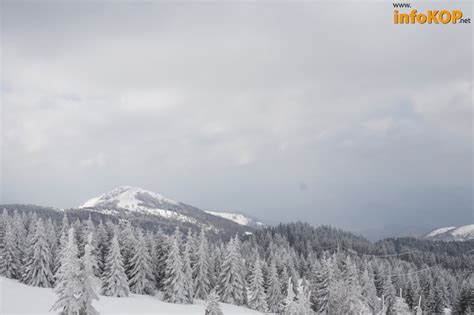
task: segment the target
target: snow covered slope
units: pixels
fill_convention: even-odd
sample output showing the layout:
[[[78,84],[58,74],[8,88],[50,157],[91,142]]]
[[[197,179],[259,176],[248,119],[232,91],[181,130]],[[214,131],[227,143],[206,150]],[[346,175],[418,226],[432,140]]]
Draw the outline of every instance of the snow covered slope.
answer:
[[[264,226],[264,224],[260,222],[254,220],[241,214],[231,213],[225,212],[205,211],[205,212],[215,216],[221,217],[232,221],[235,222],[240,225],[247,226]]]
[[[49,311],[56,298],[53,290],[45,288],[31,287],[20,283],[14,280],[0,277],[0,314],[8,315],[13,314],[56,314]],[[205,302],[197,299],[194,304],[190,305],[171,304],[160,301],[157,297],[142,295],[136,295],[132,294],[129,298],[119,298],[100,296],[100,301],[94,301],[94,305],[101,314],[164,314],[168,315],[177,314],[204,314],[205,306]],[[232,315],[263,314],[247,308],[221,303],[221,307],[225,315]]]
[[[196,225],[203,227],[217,230],[221,230],[226,227],[236,228],[241,230],[247,228],[254,229],[262,226],[262,224],[240,214],[232,214],[208,211],[204,211],[196,207],[185,204],[164,196],[158,193],[152,192],[141,188],[128,186],[121,186],[99,196],[86,201],[78,208],[100,211],[109,214],[122,214],[126,212],[132,215],[147,215],[158,216],[169,221],[178,221]]]
[[[443,227],[445,228],[440,228],[436,229],[425,235],[425,238],[428,238],[433,237],[438,235],[443,234],[452,230],[456,228],[457,227]]]
[[[474,239],[474,224],[469,224],[471,225],[467,225],[459,227],[447,227],[435,229],[424,236],[424,239],[434,240],[451,241],[462,241]]]

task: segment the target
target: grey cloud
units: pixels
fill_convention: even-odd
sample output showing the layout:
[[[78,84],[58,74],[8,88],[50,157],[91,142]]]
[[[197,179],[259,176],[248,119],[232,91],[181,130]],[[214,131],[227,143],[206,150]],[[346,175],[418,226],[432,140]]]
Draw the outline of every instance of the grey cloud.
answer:
[[[458,225],[472,220],[472,29],[468,27],[396,27],[391,24],[391,5],[383,3],[178,3],[110,3],[20,2],[2,1],[2,69],[1,83],[3,130],[2,202],[20,202],[69,207],[106,190],[122,184],[141,186],[204,208],[239,210],[270,221],[307,220],[314,224],[328,223],[355,228],[398,222],[403,223],[424,220],[427,225]],[[466,15],[472,14],[469,5],[462,5]]]

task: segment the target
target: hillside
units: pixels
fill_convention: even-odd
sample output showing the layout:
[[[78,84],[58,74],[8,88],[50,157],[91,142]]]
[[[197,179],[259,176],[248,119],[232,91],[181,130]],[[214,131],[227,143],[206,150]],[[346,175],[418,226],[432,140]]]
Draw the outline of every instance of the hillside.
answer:
[[[212,211],[205,211],[199,208],[164,196],[158,193],[146,190],[141,188],[128,186],[120,186],[105,193],[97,197],[92,198],[86,201],[79,206],[80,209],[115,215],[124,216],[131,218],[141,218],[145,217],[150,218],[155,221],[158,219],[163,223],[168,223],[171,225],[182,224],[186,226],[193,226],[199,229],[211,230],[217,233],[249,233],[264,225],[256,221],[241,214]]]
[[[459,241],[474,240],[474,224],[469,224],[471,225],[466,225],[458,227],[445,227],[436,229],[426,234],[423,238],[428,240],[449,241]]]

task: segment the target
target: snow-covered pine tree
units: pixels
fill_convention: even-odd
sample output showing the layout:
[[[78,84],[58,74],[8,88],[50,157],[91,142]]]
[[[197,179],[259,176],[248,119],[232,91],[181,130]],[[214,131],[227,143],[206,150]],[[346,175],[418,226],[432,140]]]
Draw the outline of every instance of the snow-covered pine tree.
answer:
[[[275,313],[279,311],[280,304],[282,299],[282,291],[279,278],[278,279],[277,267],[273,259],[270,264],[266,284],[267,292],[266,290],[267,299],[267,303],[269,311]]]
[[[80,298],[83,292],[83,286],[81,279],[80,261],[78,257],[78,250],[75,242],[74,229],[70,228],[68,235],[68,241],[64,249],[61,254],[60,262],[60,266],[57,273],[57,279],[55,289],[54,289],[57,295],[57,301],[52,305],[52,310],[58,310],[62,314],[79,314],[81,307]]]
[[[170,249],[171,241],[168,236],[167,236],[160,230],[158,230],[155,237],[156,264],[153,267],[153,272],[155,279],[156,287],[160,290],[164,291],[164,282],[166,274],[166,266],[167,266],[166,262],[168,255]]]
[[[66,248],[68,241],[69,228],[69,224],[68,219],[66,213],[64,213],[61,225],[60,233],[59,237],[58,244],[56,247],[56,252],[55,257],[56,257],[53,268],[53,273],[56,279],[56,274],[59,269],[63,250]]]
[[[401,315],[411,314],[411,313],[410,309],[405,300],[402,296],[402,289],[400,289],[400,293],[398,297],[395,298],[395,301],[392,308],[394,314]]]
[[[328,307],[330,287],[330,270],[329,270],[331,266],[329,261],[325,258],[323,258],[320,265],[315,272],[316,272],[313,276],[312,288],[312,292],[313,310],[318,313],[324,313],[328,311]]]
[[[28,243],[27,238],[27,232],[25,227],[25,223],[27,220],[25,213],[20,214],[15,209],[11,223],[13,226],[14,236],[16,249],[18,253],[18,257],[20,264],[19,273],[18,278],[22,277],[25,271],[27,246]]]
[[[181,233],[178,226],[177,226],[174,234],[169,241],[171,242],[168,254],[166,260],[166,264],[165,275],[163,283],[164,295],[164,301],[171,303],[177,303],[184,304],[188,302],[188,298],[187,298],[184,285],[183,262],[180,253],[180,248],[182,240]]]
[[[5,228],[5,233],[2,246],[0,249],[0,257],[1,255],[0,264],[0,274],[8,278],[17,279],[21,276],[20,269],[21,263],[18,250],[16,245],[15,237],[14,226],[7,221]]]
[[[187,303],[192,304],[194,295],[194,287],[192,271],[191,262],[191,258],[193,254],[193,245],[192,234],[190,230],[188,230],[188,235],[184,246],[183,253],[182,258],[183,256],[183,274],[185,294],[187,298]]]
[[[378,299],[376,293],[376,288],[374,283],[373,276],[371,272],[369,273],[370,268],[366,267],[363,272],[361,278],[361,293],[364,303],[371,309],[372,313],[377,313],[379,310],[379,306]],[[366,262],[366,266],[368,263],[370,267],[370,262]]]
[[[300,315],[309,315],[314,313],[311,308],[310,297],[310,293],[308,289],[308,285],[307,281],[303,279],[304,280],[300,281],[298,286],[297,293],[295,301],[297,308],[297,314]]]
[[[261,262],[257,252],[256,257],[253,265],[250,270],[248,286],[247,291],[247,296],[248,306],[252,309],[262,312],[266,312],[268,308],[266,300],[267,298],[264,288],[264,281],[262,271]]]
[[[152,294],[154,290],[154,285],[153,274],[151,264],[151,260],[143,232],[139,229],[135,248],[134,253],[130,261],[131,271],[131,277],[129,281],[130,291],[137,294]]]
[[[25,272],[23,276],[22,281],[28,285],[42,287],[52,287],[53,279],[51,264],[51,253],[46,236],[43,222],[40,217],[37,221],[34,231],[34,235],[30,242],[30,247],[28,251],[28,256],[26,261]]]
[[[287,295],[285,299],[283,301],[281,307],[282,310],[281,314],[284,315],[291,315],[298,314],[298,306],[295,300],[296,295],[295,295],[293,287],[293,283],[291,279],[291,278],[288,279],[287,290]]]
[[[204,230],[201,230],[199,242],[199,246],[197,252],[196,261],[194,265],[193,271],[194,281],[194,297],[201,299],[206,299],[210,291],[211,285],[210,280],[209,251],[209,247],[207,239]]]
[[[98,312],[92,305],[93,300],[99,300],[98,293],[98,289],[100,286],[100,281],[95,275],[98,268],[97,258],[94,253],[93,237],[93,233],[91,231],[87,238],[87,242],[85,246],[84,252],[84,256],[82,258],[82,267],[81,278],[83,291],[80,299],[81,311],[80,313],[86,315],[91,315],[98,314]]]
[[[57,248],[58,246],[58,242],[56,226],[49,217],[45,222],[45,230],[49,248],[50,248],[51,258],[50,264],[52,273],[53,273],[53,287],[54,285],[55,279],[54,275],[55,271],[55,266],[60,257],[57,256],[58,252]]]
[[[136,244],[136,240],[134,234],[130,221],[125,224],[120,226],[119,238],[119,242],[121,250],[121,254],[123,258],[123,263],[126,275],[129,280],[131,277],[131,273],[132,267],[130,262],[134,252],[134,248]]]
[[[222,301],[228,303],[239,305],[245,305],[245,285],[243,268],[242,263],[242,257],[240,251],[240,243],[237,236],[228,242],[224,259],[218,281],[218,293]]]
[[[386,307],[388,312],[393,312],[393,306],[395,302],[396,292],[394,287],[392,283],[392,279],[390,274],[389,274],[384,278],[383,287],[383,294],[385,307]]]
[[[207,299],[207,303],[205,313],[205,315],[223,315],[223,313],[220,307],[219,302],[219,297],[216,292],[215,289],[208,294]]]
[[[101,219],[96,229],[96,234],[97,248],[96,248],[98,263],[98,274],[95,276],[102,276],[105,270],[105,263],[107,255],[107,250],[109,246],[109,235]]]
[[[3,256],[2,256],[4,244],[4,240],[6,232],[6,227],[8,224],[10,220],[10,218],[6,209],[4,208],[1,216],[0,217],[0,263],[1,265],[1,260]],[[2,274],[1,267],[0,268],[0,274]]]
[[[123,260],[120,252],[120,248],[118,240],[118,236],[119,232],[116,230],[110,244],[109,251],[105,263],[105,269],[104,274],[102,280],[102,291],[104,295],[109,296],[120,297],[124,297],[128,296],[130,292],[128,284],[127,276],[126,276],[123,264]]]

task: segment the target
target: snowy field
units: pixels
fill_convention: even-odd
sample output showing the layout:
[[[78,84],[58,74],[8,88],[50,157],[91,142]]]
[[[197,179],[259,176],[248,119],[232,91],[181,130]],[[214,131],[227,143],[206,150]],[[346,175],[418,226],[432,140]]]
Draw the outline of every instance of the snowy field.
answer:
[[[48,289],[28,286],[20,283],[18,281],[0,277],[0,314],[4,315],[11,314],[55,314],[49,311],[56,298],[52,289]],[[117,298],[100,296],[100,301],[94,301],[94,305],[101,314],[204,314],[205,302],[199,300],[195,300],[195,304],[189,305],[182,305],[165,303],[153,297],[144,295],[136,295],[132,294],[129,298]],[[263,314],[246,308],[221,303],[221,307],[225,315],[250,314]]]

